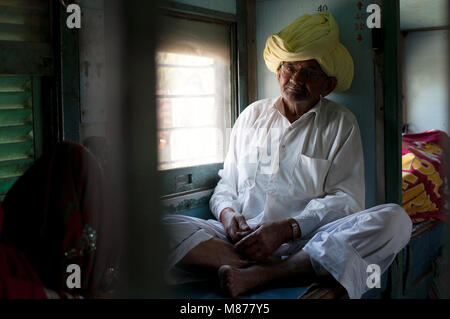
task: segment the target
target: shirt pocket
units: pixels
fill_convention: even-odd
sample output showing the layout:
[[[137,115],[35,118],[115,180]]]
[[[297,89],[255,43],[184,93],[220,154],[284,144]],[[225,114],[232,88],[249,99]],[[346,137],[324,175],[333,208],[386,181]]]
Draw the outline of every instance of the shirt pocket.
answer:
[[[237,167],[238,169],[238,192],[241,193],[247,189],[255,187],[256,176],[259,163],[259,152],[257,148],[250,148],[248,152],[247,152],[239,159]]]
[[[323,195],[324,193],[325,180],[331,165],[331,160],[310,157],[303,154],[300,154],[297,162],[294,168],[292,176],[291,187],[290,186],[291,191],[294,195],[299,194],[306,194],[312,197],[317,197]]]

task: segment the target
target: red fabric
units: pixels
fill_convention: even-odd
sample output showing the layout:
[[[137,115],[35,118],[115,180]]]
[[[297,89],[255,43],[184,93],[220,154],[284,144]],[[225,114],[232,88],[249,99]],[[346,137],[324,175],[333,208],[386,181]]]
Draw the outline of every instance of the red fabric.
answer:
[[[419,133],[405,134],[402,139],[402,205],[414,222],[418,222],[429,219],[434,219],[447,220],[444,209],[446,197],[444,192],[446,168],[445,163],[445,147],[448,142],[448,137],[444,132],[436,130],[431,130]]]
[[[67,142],[57,145],[54,150],[37,160],[16,182],[7,193],[2,205],[4,210],[3,229],[0,234],[0,297],[13,298],[45,298],[44,287],[55,292],[62,297],[66,295],[92,297],[102,293],[110,283],[110,271],[114,258],[109,247],[114,242],[106,236],[112,235],[109,226],[112,220],[111,213],[106,219],[101,216],[105,213],[103,195],[103,176],[102,171],[93,155],[81,145]],[[75,264],[80,267],[81,281],[81,288],[67,287],[66,280],[68,276],[67,265]]]
[[[24,255],[11,246],[0,242],[0,298],[15,299],[45,299],[46,295],[44,291],[44,287],[36,273]],[[0,239],[2,231],[4,214],[1,200],[0,203]]]
[[[39,278],[30,264],[23,254],[18,251],[11,246],[4,244],[0,242],[0,298],[15,299],[46,299],[44,288]]]

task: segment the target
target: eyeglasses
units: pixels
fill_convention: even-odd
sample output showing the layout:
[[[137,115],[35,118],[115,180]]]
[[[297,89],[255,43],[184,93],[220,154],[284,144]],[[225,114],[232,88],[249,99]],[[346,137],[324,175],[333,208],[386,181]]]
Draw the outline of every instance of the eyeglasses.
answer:
[[[300,75],[308,80],[320,78],[318,77],[326,77],[327,75],[322,72],[320,72],[310,68],[306,68],[300,67],[301,68],[296,68],[291,64],[282,63],[281,70],[284,76],[288,77],[292,76],[298,72],[300,72]]]

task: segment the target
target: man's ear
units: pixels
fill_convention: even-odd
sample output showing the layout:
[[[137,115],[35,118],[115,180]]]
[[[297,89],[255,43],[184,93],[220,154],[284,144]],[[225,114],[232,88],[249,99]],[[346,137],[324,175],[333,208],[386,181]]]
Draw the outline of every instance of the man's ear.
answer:
[[[322,94],[323,97],[327,96],[329,94],[336,88],[337,84],[337,78],[333,77],[328,77],[327,79],[325,88]]]

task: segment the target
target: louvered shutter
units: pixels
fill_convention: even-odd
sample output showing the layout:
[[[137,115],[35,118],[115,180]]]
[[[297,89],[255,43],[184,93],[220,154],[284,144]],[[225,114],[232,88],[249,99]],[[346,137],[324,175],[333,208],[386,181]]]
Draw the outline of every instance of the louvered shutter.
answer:
[[[12,185],[25,171],[34,161],[33,115],[32,80],[30,76],[2,76],[0,79],[0,198],[4,198],[3,197]]]
[[[50,17],[49,0],[0,0],[0,199],[4,199],[4,196],[17,179],[31,166],[35,159],[36,153],[35,147],[36,143],[35,136],[41,136],[41,133],[34,132],[36,110],[32,107],[41,104],[33,95],[41,96],[39,92],[32,85],[40,83],[40,76],[52,75],[52,55],[50,32]],[[40,123],[37,127],[41,127]]]

